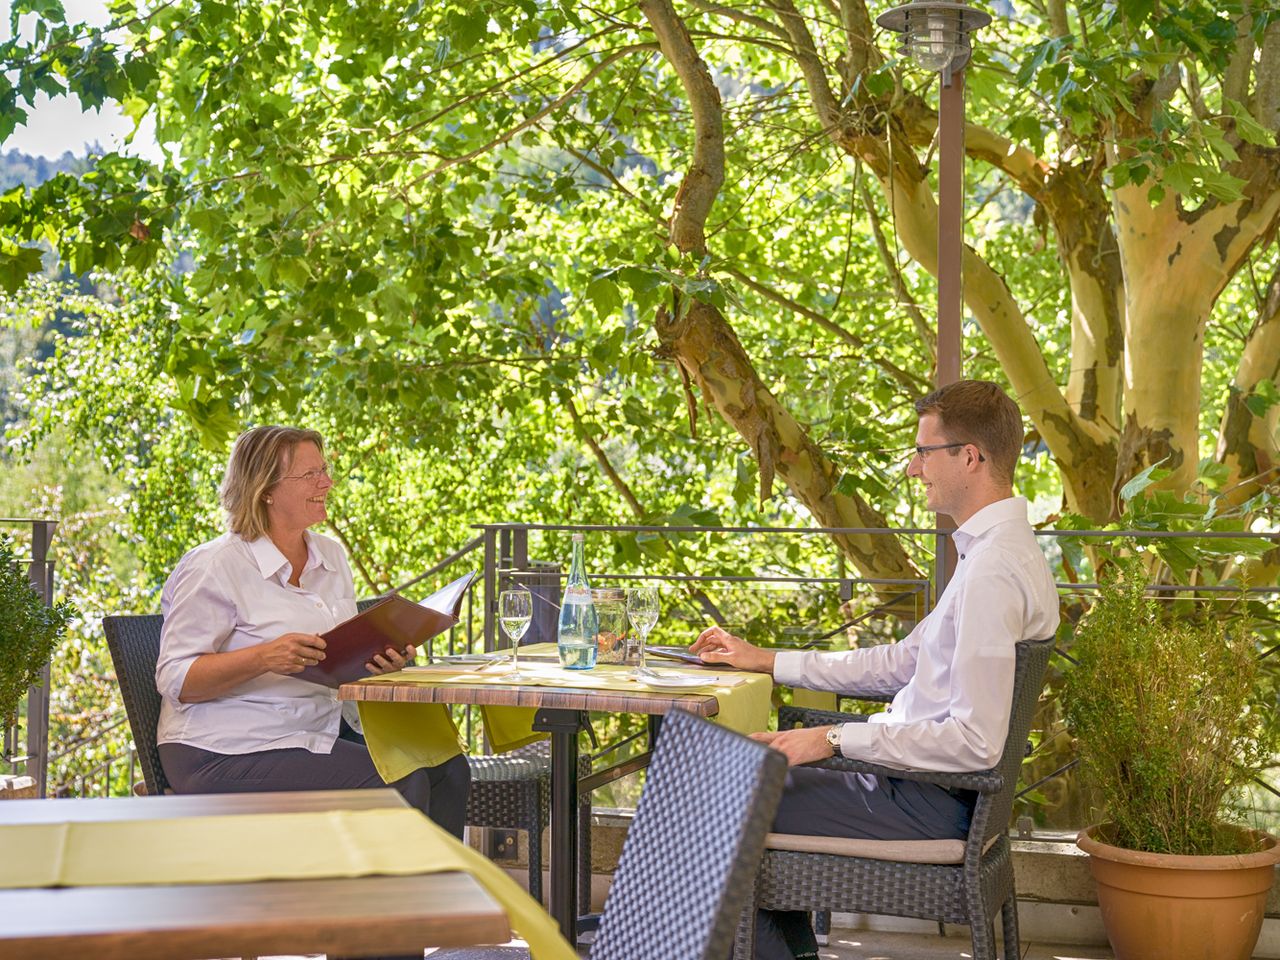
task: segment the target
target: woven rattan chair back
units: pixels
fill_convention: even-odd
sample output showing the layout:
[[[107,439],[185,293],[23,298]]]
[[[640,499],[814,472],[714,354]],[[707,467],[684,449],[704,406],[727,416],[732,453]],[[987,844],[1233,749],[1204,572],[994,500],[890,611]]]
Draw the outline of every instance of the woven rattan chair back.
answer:
[[[699,960],[725,960],[732,947],[736,923],[746,900],[782,790],[787,767],[783,756],[745,737],[679,711],[665,718],[635,818],[629,829],[591,955],[594,960]]]
[[[984,843],[994,836],[1007,832],[1009,825],[1022,763],[1026,755],[1028,737],[1043,684],[1043,678],[1053,647],[1053,638],[1043,640],[1021,641],[1016,646],[1016,660],[1011,714],[1008,733],[1001,758],[994,769],[1004,778],[1004,789],[983,799],[987,807],[982,839]]]
[[[163,771],[156,743],[157,729],[161,706],[161,698],[154,682],[163,620],[160,615],[105,616],[103,625],[147,789],[148,795],[158,795],[172,791]]]

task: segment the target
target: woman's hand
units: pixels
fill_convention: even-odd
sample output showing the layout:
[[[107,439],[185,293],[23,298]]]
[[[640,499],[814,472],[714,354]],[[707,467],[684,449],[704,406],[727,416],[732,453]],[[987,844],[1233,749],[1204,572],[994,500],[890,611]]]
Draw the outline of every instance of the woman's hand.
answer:
[[[402,669],[413,661],[416,654],[416,647],[410,644],[402,655],[393,648],[388,647],[384,654],[375,654],[372,661],[366,663],[366,667],[370,674],[375,675],[394,672]]]
[[[264,671],[284,675],[294,674],[325,659],[326,641],[321,637],[314,634],[291,632],[282,635],[262,645],[257,648]]]
[[[719,626],[713,626],[703,631],[689,650],[707,663],[725,663],[741,669],[772,674],[776,655],[774,651],[755,646],[729,633]]]

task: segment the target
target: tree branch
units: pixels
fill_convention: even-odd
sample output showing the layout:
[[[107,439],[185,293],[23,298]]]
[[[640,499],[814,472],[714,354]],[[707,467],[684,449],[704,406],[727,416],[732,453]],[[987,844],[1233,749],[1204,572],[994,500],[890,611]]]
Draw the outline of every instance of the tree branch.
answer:
[[[1248,104],[1249,85],[1256,45],[1252,35],[1253,19],[1251,9],[1251,0],[1245,0],[1242,15],[1235,20],[1237,41],[1225,72],[1223,83],[1223,95],[1242,104]]]
[[[776,11],[789,39],[819,119],[823,126],[834,135],[842,124],[841,110],[829,84],[825,69],[811,34],[803,18],[790,0],[765,0]]]
[[[1253,113],[1264,126],[1275,132],[1280,132],[1280,20],[1272,20],[1268,26],[1263,39],[1260,57],[1257,67],[1257,79],[1253,107]]]
[[[565,93],[519,124],[483,145],[461,156],[449,159],[410,181],[407,187],[415,186],[454,166],[467,162],[509,141],[523,131],[537,124],[548,115],[572,99],[596,77],[615,62],[633,53],[658,49],[654,44],[636,44],[617,49],[571,86]]]
[[[765,298],[811,320],[821,327],[857,349],[865,351],[868,347],[867,342],[831,319],[812,309],[791,299],[734,268],[729,268],[724,271]],[[929,391],[930,385],[928,381],[897,366],[884,358],[870,357],[869,359],[883,370],[910,394]]]
[[[881,222],[873,200],[863,181],[859,178],[857,186],[863,205],[871,222],[873,236],[883,264],[893,283],[897,300],[907,312],[923,345],[929,354],[931,366],[936,366],[937,358],[936,334],[931,328],[907,287],[896,258],[884,238]]]
[[[1280,380],[1280,267],[1270,283],[1255,325],[1247,338],[1236,374],[1231,385],[1219,431],[1216,458],[1229,467],[1226,499],[1233,504],[1239,504],[1257,494],[1268,480],[1275,482],[1274,472],[1280,465],[1280,452],[1277,448],[1276,430],[1280,416],[1280,407],[1272,407],[1264,417],[1256,417],[1244,402],[1263,379]]]
[[[570,416],[578,433],[587,443],[601,468],[631,510],[637,522],[644,522],[646,513],[631,488],[616,471],[607,455],[594,435],[584,422],[574,403],[570,401],[567,405]],[[689,595],[713,621],[722,626],[727,622],[723,614],[706,593],[694,583],[686,581],[684,587]],[[675,543],[663,537],[661,541],[670,555],[673,567],[678,573],[688,574],[689,570]]]
[[[755,16],[733,8],[706,0],[692,0],[692,6],[703,12],[727,18],[742,23],[754,26],[783,40],[788,40],[786,32],[779,26],[762,17]]]
[[[670,230],[671,241],[682,253],[706,254],[705,223],[724,179],[724,134],[720,95],[704,62],[700,59],[684,24],[668,0],[641,0],[640,9],[657,37],[660,49],[681,80],[693,114],[695,137],[692,161],[676,195]]]

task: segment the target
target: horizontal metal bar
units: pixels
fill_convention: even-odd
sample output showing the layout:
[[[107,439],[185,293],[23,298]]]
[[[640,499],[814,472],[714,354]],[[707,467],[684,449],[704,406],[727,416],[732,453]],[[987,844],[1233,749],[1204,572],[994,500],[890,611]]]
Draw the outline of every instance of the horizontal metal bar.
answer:
[[[487,530],[518,529],[544,531],[620,532],[691,533],[740,533],[749,534],[766,533],[872,535],[895,535],[906,534],[936,536],[947,536],[955,532],[953,528],[858,528],[836,527],[745,527],[699,526],[531,524],[502,523],[498,524],[472,524],[473,528]],[[1128,529],[1124,530],[1062,530],[1047,529],[1032,531],[1038,536],[1061,538],[1070,537],[1145,539],[1262,539],[1280,542],[1280,531],[1255,532],[1251,531],[1159,531]]]
[[[459,560],[482,545],[484,538],[481,534],[421,574],[391,589],[389,593],[398,593],[406,588],[414,585],[446,568]]]
[[[651,752],[645,752],[585,777],[578,780],[578,795],[583,795],[601,787],[647,767],[651,759]]]

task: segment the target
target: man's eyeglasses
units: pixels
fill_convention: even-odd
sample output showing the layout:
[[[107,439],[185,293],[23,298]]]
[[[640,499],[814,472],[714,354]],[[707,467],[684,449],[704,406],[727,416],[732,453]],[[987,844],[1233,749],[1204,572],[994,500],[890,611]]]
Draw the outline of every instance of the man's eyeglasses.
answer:
[[[960,448],[971,445],[969,442],[953,442],[949,443],[937,444],[923,446],[919,445],[914,446],[914,452],[922,461],[927,459],[927,455],[931,452],[940,450]],[[985,458],[979,449],[979,462],[985,462]]]
[[[326,463],[318,467],[307,471],[301,474],[281,477],[280,480],[300,480],[314,485],[319,483],[322,477],[334,478],[330,471],[331,465]]]

